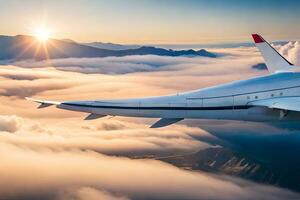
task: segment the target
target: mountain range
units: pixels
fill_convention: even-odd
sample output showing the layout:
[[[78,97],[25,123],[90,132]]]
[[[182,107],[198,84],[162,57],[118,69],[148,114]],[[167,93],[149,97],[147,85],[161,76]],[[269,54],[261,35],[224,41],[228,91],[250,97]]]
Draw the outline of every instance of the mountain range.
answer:
[[[90,42],[92,43],[81,43],[84,45],[93,47],[98,48],[112,50],[122,50],[133,49],[137,49],[141,47],[142,46],[136,45],[124,45],[112,43],[95,42]]]
[[[299,179],[300,175],[299,170],[299,154],[297,151],[290,156],[285,154],[267,157],[263,159],[259,159],[245,152],[238,152],[229,148],[219,147],[214,147],[206,149],[190,154],[160,158],[158,159],[187,170],[199,170],[211,173],[219,173],[239,177],[266,184],[278,186],[300,192],[300,186]]]
[[[216,57],[216,54],[207,51],[203,49],[196,51],[191,49],[189,50],[178,50],[178,51],[169,49],[169,50],[162,48],[158,48],[150,46],[142,46],[134,49],[114,50],[108,49],[104,49],[93,46],[81,44],[67,39],[62,40],[54,39],[50,39],[45,43],[38,41],[35,37],[31,36],[23,35],[19,35],[15,36],[0,36],[0,46],[2,47],[0,50],[0,60],[19,60],[28,59],[43,60],[49,58],[53,59],[60,58],[66,58],[71,57],[75,58],[88,57],[103,57],[114,56],[121,57],[119,56],[140,55],[147,55],[170,56],[195,56]]]

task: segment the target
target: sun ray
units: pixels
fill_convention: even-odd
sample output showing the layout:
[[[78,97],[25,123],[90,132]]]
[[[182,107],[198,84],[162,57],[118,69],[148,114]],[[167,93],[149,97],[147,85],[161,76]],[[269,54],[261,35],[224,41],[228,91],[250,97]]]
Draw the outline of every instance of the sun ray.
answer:
[[[33,47],[36,45],[36,41],[27,41],[25,38],[24,41],[23,41],[18,45],[15,47],[13,48],[21,48],[21,49],[20,53],[15,57],[20,58],[28,51]]]

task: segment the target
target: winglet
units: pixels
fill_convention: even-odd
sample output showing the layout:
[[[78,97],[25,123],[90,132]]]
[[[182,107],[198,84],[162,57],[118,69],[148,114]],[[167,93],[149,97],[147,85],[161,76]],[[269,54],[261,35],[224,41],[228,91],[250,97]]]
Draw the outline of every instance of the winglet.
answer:
[[[259,35],[257,34],[252,34],[253,39],[255,43],[261,43],[266,41]]]
[[[270,73],[271,72],[272,73],[282,71],[291,71],[292,67],[293,69],[293,64],[291,63],[274,49],[263,37],[258,34],[252,34],[253,39],[255,43],[255,44],[260,51],[264,59]]]
[[[41,104],[37,107],[40,108],[38,109],[48,107],[53,105],[57,105],[61,104],[60,102],[52,101],[47,101],[35,99],[27,97],[26,96],[26,100],[27,100],[31,101],[36,102]]]

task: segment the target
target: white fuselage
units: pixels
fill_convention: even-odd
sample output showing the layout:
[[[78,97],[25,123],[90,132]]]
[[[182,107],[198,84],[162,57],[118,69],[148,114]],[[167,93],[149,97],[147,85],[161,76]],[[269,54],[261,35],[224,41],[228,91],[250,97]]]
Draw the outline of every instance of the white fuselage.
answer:
[[[74,101],[64,102],[56,106],[59,108],[103,115],[120,116],[137,117],[158,118],[213,119],[236,120],[259,121],[294,120],[300,120],[300,115],[295,112],[291,112],[283,118],[279,116],[281,111],[264,107],[256,107],[249,105],[250,102],[265,99],[284,97],[300,97],[300,73],[296,72],[284,72],[270,75],[231,83],[213,87],[168,96],[144,98],[116,100],[80,101]]]

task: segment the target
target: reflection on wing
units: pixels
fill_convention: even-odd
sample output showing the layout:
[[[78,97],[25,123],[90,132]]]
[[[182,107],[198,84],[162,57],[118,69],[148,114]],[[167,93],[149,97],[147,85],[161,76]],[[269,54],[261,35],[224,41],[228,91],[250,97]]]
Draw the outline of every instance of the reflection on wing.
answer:
[[[295,111],[300,112],[300,97],[279,97],[281,98],[277,98],[261,100],[254,101],[249,103],[249,105],[258,106],[262,106],[277,109],[287,110],[291,111]]]

